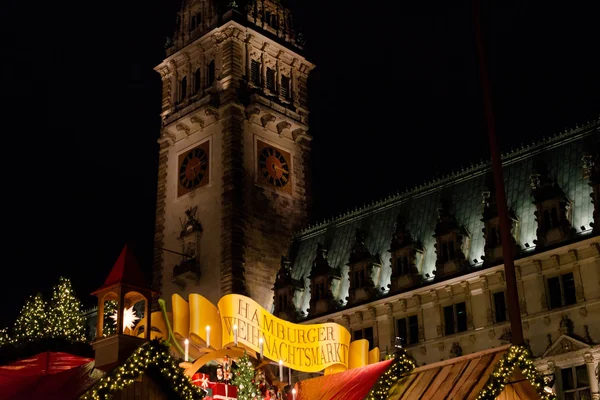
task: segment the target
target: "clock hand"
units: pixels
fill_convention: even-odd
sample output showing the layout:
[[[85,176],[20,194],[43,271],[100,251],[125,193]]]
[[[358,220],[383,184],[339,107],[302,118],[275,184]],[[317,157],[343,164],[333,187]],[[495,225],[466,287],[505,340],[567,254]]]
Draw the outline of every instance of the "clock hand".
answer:
[[[288,172],[288,170],[281,168],[275,165],[273,165],[273,167],[275,170],[279,170],[283,172]]]

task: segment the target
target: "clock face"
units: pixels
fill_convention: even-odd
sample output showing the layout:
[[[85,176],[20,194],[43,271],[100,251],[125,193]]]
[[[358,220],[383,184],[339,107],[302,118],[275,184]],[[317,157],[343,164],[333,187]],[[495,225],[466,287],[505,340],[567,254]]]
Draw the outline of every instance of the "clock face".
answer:
[[[258,169],[259,181],[271,187],[282,190],[291,194],[291,158],[289,153],[259,141],[257,147]]]
[[[178,173],[178,196],[188,193],[197,188],[204,186],[208,184],[209,170],[209,143],[208,141],[179,156]]]

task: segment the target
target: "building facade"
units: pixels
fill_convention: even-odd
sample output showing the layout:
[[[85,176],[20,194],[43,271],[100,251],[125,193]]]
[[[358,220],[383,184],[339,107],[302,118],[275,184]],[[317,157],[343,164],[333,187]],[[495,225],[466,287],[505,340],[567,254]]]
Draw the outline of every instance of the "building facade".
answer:
[[[275,289],[275,315],[307,323],[335,322],[347,326],[354,339],[366,339],[385,353],[400,344],[422,365],[510,343],[511,338],[502,252],[491,171],[489,163],[478,165],[305,229],[297,234],[288,254],[282,261]],[[600,119],[503,156],[503,169],[512,226],[511,232],[524,337],[535,356],[540,370],[553,376],[555,388],[564,399],[598,398],[598,361],[600,357],[600,233],[599,160]]]
[[[302,56],[302,47],[292,27],[291,12],[278,1],[223,2],[204,0],[185,0],[178,18],[178,29],[168,47],[166,59],[155,69],[162,77],[162,124],[159,160],[153,286],[167,302],[173,293],[200,293],[215,303],[226,293],[245,293],[283,319],[304,323],[337,322],[347,327],[355,339],[366,339],[385,354],[400,344],[422,365],[507,344],[511,340],[499,225],[489,162],[477,165],[307,228],[310,205],[310,136],[308,132],[307,78],[314,66]],[[520,308],[525,339],[536,358],[539,370],[551,376],[554,387],[562,399],[599,399],[600,321],[600,119],[502,156],[511,226],[511,246],[514,250]]]
[[[272,290],[281,254],[285,254],[293,233],[307,224],[310,194],[310,136],[308,132],[307,77],[314,66],[302,56],[302,47],[293,29],[291,12],[278,2],[266,1],[231,2],[208,0],[186,0],[178,16],[178,29],[168,47],[166,59],[154,69],[162,76],[162,127],[160,140],[153,279],[153,286],[167,302],[173,294],[201,293],[215,304],[221,296],[230,293],[247,294],[269,309],[272,305]]]

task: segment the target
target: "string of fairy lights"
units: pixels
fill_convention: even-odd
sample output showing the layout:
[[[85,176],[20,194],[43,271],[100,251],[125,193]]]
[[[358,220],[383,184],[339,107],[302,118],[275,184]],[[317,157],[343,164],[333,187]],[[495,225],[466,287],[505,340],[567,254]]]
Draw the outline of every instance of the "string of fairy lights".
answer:
[[[388,359],[394,359],[392,364],[380,377],[367,396],[365,400],[384,400],[388,399],[388,395],[393,386],[401,376],[411,371],[415,368],[415,363],[413,359],[409,357],[403,349],[400,349],[393,355],[388,356]]]
[[[483,389],[479,394],[476,400],[493,400],[500,394],[509,380],[516,366],[518,366],[523,374],[539,394],[542,400],[556,400],[555,393],[550,393],[544,390],[545,384],[543,378],[538,374],[534,364],[532,355],[528,348],[524,346],[511,346],[505,355],[498,363]]]
[[[136,378],[142,374],[151,366],[157,369],[181,399],[188,400],[197,400],[205,398],[205,393],[200,387],[193,384],[188,376],[185,374],[175,358],[170,355],[168,346],[161,342],[155,339],[141,346],[121,365],[113,370],[98,381],[91,390],[86,393],[82,398],[88,400],[108,400],[113,398],[113,394],[122,390],[127,386],[133,383]]]

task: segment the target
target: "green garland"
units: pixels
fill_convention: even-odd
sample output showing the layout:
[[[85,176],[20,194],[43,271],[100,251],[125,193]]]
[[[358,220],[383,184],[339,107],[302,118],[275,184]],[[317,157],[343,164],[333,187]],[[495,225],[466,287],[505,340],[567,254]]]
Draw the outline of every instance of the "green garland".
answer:
[[[127,386],[133,383],[138,376],[144,373],[148,367],[155,367],[168,382],[173,390],[179,395],[181,399],[192,400],[204,398],[205,392],[199,387],[193,384],[187,375],[184,374],[182,368],[178,366],[176,359],[169,354],[169,348],[165,345],[157,340],[153,340],[138,348],[123,364],[113,370],[98,381],[81,399],[106,400],[111,399],[114,393],[122,390]]]
[[[366,398],[368,400],[387,400],[389,392],[399,377],[409,372],[415,368],[415,363],[413,359],[408,356],[404,350],[399,351],[401,352],[387,358],[389,359],[393,358],[394,360],[391,366],[380,377],[369,393]]]
[[[485,386],[479,394],[476,400],[493,400],[501,393],[513,372],[515,367],[518,366],[523,374],[537,391],[542,400],[555,400],[556,396],[552,393],[547,393],[544,389],[545,385],[543,379],[537,372],[532,360],[532,356],[529,350],[524,346],[516,346],[512,345],[502,359],[498,363],[494,371],[488,380]]]

